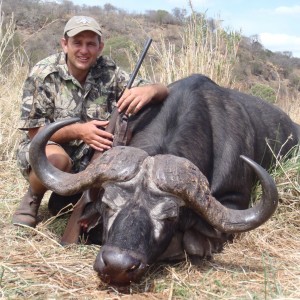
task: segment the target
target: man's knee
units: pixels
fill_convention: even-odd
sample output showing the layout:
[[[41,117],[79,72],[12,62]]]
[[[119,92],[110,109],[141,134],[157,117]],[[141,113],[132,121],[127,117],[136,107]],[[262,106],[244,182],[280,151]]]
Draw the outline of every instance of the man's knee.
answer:
[[[49,161],[57,168],[63,171],[69,172],[71,169],[72,165],[72,161],[68,155],[64,150],[63,148],[58,145],[47,145],[46,148],[46,155]]]

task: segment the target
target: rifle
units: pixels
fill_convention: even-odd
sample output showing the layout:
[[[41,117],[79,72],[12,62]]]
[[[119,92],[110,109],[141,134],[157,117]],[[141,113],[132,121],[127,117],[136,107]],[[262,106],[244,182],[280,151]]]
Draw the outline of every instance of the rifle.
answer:
[[[75,206],[68,222],[61,241],[62,245],[77,243],[81,230],[80,219],[87,204],[94,201],[96,196],[98,195],[99,189],[97,188],[93,188],[84,192],[79,200]],[[117,107],[115,107],[111,115],[109,123],[105,130],[110,133],[114,134],[116,130],[116,126],[118,128],[114,138],[113,146],[124,145],[126,144],[126,139],[128,116],[123,113],[119,113]],[[121,97],[125,89],[130,89],[133,83],[153,39],[149,38],[146,42],[142,53],[134,69],[126,86],[123,90],[120,96]],[[93,148],[89,147],[84,157],[81,162],[79,170],[80,171],[84,170],[87,166],[91,162],[102,154],[102,152],[96,151]]]

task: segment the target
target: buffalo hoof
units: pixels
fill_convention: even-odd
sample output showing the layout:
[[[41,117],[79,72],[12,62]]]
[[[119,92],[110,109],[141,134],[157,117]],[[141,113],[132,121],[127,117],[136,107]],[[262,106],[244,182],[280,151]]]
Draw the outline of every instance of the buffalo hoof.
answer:
[[[94,269],[98,274],[101,280],[105,283],[120,286],[128,285],[132,282],[138,282],[147,270],[147,265],[143,263],[141,258],[139,258],[137,254],[114,247],[105,245],[101,249],[95,261],[94,265]]]

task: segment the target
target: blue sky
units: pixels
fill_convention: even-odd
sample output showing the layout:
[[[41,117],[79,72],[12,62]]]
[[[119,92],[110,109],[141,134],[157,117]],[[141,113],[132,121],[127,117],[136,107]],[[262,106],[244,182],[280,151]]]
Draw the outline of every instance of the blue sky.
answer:
[[[219,18],[224,20],[223,25],[225,28],[229,28],[233,30],[241,31],[243,35],[248,36],[257,34],[264,47],[272,51],[291,51],[295,57],[300,57],[300,1],[290,0],[201,0],[192,0],[192,4],[195,10],[199,12],[205,12],[208,17]],[[129,12],[143,12],[147,10],[155,10],[162,9],[171,12],[174,7],[187,9],[188,13],[190,10],[187,0],[153,0],[145,1],[141,0],[137,1],[131,0],[127,1],[107,0],[71,0],[75,4],[85,4],[90,6],[95,5],[102,6],[106,3],[110,3],[116,7],[124,9]]]

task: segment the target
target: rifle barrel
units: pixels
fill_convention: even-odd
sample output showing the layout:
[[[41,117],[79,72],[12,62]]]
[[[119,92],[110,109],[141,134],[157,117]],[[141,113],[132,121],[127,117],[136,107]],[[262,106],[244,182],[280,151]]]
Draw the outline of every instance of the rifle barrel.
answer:
[[[141,54],[133,72],[132,73],[126,87],[128,88],[126,89],[130,89],[133,83],[138,72],[146,54],[152,42],[152,39],[150,38],[148,38],[144,46],[143,52]]]

